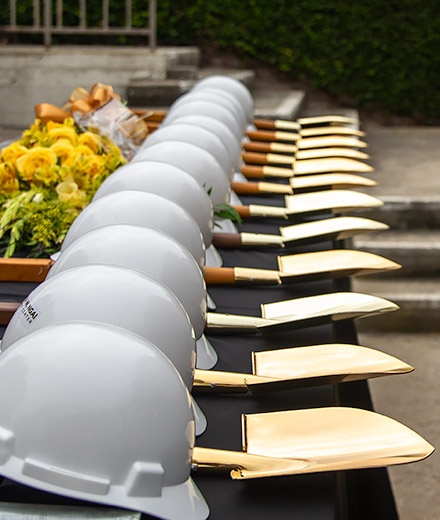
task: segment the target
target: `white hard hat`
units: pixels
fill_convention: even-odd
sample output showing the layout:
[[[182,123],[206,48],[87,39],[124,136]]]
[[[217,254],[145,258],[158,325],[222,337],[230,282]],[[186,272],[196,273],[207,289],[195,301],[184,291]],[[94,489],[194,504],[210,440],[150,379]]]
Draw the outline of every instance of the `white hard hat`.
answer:
[[[187,93],[179,97],[168,109],[171,111],[187,103],[195,101],[205,101],[214,103],[225,108],[234,116],[243,132],[245,131],[247,124],[247,118],[245,113],[237,99],[229,97],[223,96],[217,91],[215,89],[207,88],[191,90]]]
[[[190,115],[183,115],[169,122],[165,119],[161,124],[161,128],[164,128],[169,125],[179,123],[191,124],[203,128],[212,132],[219,137],[228,149],[233,158],[234,164],[237,168],[240,164],[241,158],[241,141],[235,138],[233,133],[225,123],[207,114],[202,115],[198,114],[194,114]]]
[[[229,76],[223,75],[212,75],[198,81],[190,91],[208,88],[216,88],[221,89],[235,96],[236,98],[242,105],[246,111],[248,118],[248,122],[251,123],[254,116],[254,103],[253,98],[248,88],[241,82]]]
[[[233,158],[229,151],[217,135],[201,127],[186,124],[177,121],[167,126],[161,127],[149,136],[144,142],[138,153],[139,153],[155,144],[170,141],[181,141],[193,144],[200,147],[206,151],[213,155],[222,168],[225,173],[231,178],[233,173]]]
[[[159,280],[173,292],[186,310],[193,325],[197,340],[201,335],[205,327],[206,313],[206,288],[202,272],[192,256],[187,249],[169,236],[149,228],[130,225],[112,225],[92,231],[75,240],[68,248],[64,250],[49,271],[47,277],[48,278],[66,269],[90,264],[107,265],[117,265],[133,269],[141,272]]]
[[[154,193],[174,202],[186,210],[196,221],[202,233],[206,247],[210,246],[212,239],[213,217],[213,206],[210,198],[202,186],[191,176],[182,169],[172,165],[161,162],[145,161],[136,163],[132,162],[118,169],[103,182],[95,194],[93,201],[112,193],[128,190],[136,190]]]
[[[127,331],[114,327],[88,323],[76,323],[45,327],[19,340],[0,356],[0,474],[22,484],[55,494],[142,512],[167,520],[205,520],[209,514],[208,505],[190,477],[192,452],[194,444],[194,424],[189,393],[171,362],[151,343]]]
[[[150,341],[170,359],[179,372],[187,387],[191,390],[196,357],[194,332],[186,311],[173,293],[159,281],[134,270],[118,266],[102,265],[86,265],[62,271],[41,284],[29,294],[15,313],[8,325],[4,334],[1,347],[4,352],[20,338],[46,326],[69,322],[93,322],[113,325],[133,332]]]
[[[127,191],[113,193],[94,201],[81,212],[70,227],[62,244],[61,251],[63,251],[80,236],[95,229],[115,224],[133,224],[157,230],[169,235],[186,247],[196,260],[200,267],[204,266],[205,249],[202,236],[199,227],[190,214],[181,207],[165,198],[155,194],[139,191]]]
[[[222,122],[228,126],[236,138],[240,143],[243,136],[243,129],[235,117],[231,114],[229,110],[212,101],[201,101],[191,101],[168,112],[163,122],[167,124],[178,119],[184,115],[191,115],[195,114],[204,115],[208,115]]]
[[[134,158],[132,162],[137,162],[146,160],[165,163],[174,165],[182,169],[195,178],[210,196],[213,202],[214,206],[218,204],[228,202],[230,197],[231,190],[229,177],[212,155],[196,145],[179,141],[172,140],[165,142],[156,144],[139,152]]]

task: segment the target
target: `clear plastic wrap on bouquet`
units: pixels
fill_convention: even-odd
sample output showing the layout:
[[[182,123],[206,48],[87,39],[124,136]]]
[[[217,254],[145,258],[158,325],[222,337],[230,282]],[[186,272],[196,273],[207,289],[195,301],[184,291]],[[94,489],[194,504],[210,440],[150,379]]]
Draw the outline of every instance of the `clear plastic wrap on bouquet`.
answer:
[[[120,149],[123,155],[128,161],[132,159],[139,149],[148,134],[147,124],[118,99],[114,98],[102,106],[93,111],[84,113],[78,111],[72,112],[76,123],[84,131],[91,129],[98,129],[100,134],[109,137]]]

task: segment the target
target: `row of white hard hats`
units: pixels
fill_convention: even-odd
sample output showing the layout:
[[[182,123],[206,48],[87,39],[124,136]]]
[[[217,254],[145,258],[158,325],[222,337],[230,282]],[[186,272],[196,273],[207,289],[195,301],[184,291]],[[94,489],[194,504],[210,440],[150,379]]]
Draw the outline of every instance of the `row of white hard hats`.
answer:
[[[202,272],[204,248],[212,238],[212,205],[228,199],[230,179],[226,161],[189,142],[178,141],[157,142],[147,149],[148,156],[115,172],[102,186],[91,205],[78,218],[67,235],[65,244],[46,281],[31,293],[14,316],[4,335],[0,365],[5,377],[0,379],[0,474],[40,489],[90,501],[134,509],[166,519],[203,520],[210,514],[207,505],[190,478],[191,454],[195,435],[193,406],[188,390],[191,386],[195,361],[195,339],[201,337],[205,323],[206,291]],[[221,140],[209,137],[206,146],[221,144]],[[202,168],[209,166],[215,174],[203,176]],[[147,187],[151,169],[155,178]],[[160,179],[169,189],[161,192]],[[181,198],[181,186],[189,188]],[[179,124],[178,132],[181,137],[185,131]],[[191,154],[194,163],[203,167],[191,167]]]

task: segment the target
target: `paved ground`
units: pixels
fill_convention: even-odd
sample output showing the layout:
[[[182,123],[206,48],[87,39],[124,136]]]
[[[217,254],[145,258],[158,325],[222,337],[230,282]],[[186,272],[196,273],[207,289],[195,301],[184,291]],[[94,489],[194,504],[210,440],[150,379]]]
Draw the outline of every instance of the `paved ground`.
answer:
[[[376,410],[402,422],[415,430],[440,450],[440,378],[440,334],[387,334],[362,331],[368,328],[368,323],[359,322],[360,343],[380,349],[401,358],[415,367],[415,372],[402,376],[372,380],[370,385]],[[379,186],[368,191],[371,195],[401,195],[412,197],[440,198],[440,128],[416,127],[408,126],[386,127],[374,122],[364,121],[363,127],[366,131],[371,155],[371,163],[375,168],[375,177],[379,182]],[[401,520],[413,520],[417,518],[435,519],[440,518],[440,497],[437,486],[440,479],[440,451],[436,451],[428,460],[413,464],[390,468],[390,475]]]

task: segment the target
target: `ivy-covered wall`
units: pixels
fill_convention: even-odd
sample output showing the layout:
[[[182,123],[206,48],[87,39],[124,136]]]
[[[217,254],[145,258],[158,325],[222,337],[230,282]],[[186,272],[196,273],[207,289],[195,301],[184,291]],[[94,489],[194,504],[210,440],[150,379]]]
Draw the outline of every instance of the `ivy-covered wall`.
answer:
[[[353,0],[217,0],[158,0],[158,21],[159,41],[163,44],[190,44],[214,41],[220,48],[231,49],[274,65],[293,78],[308,77],[315,87],[323,88],[330,93],[350,98],[355,103],[368,107],[379,108],[395,114],[414,116],[425,123],[440,122],[440,8],[436,0]]]

